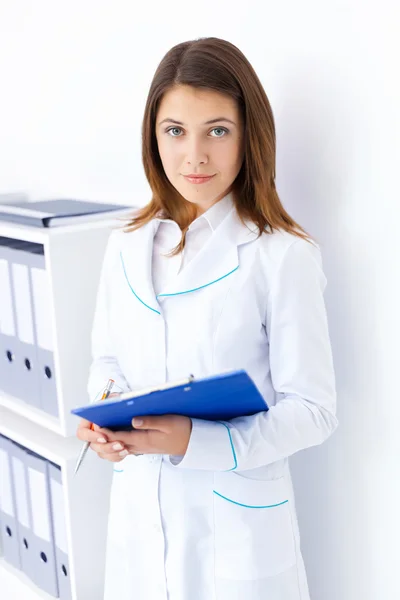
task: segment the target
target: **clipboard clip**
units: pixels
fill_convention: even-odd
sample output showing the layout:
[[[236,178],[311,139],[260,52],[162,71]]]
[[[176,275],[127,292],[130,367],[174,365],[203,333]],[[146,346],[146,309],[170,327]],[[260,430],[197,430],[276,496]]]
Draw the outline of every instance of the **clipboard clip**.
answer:
[[[191,385],[190,385],[194,380],[195,379],[193,374],[190,374],[188,378],[187,384],[184,388],[184,389],[182,390],[186,392],[191,390]]]
[[[195,376],[191,373],[188,377],[182,380],[169,381],[159,385],[128,392],[121,394],[118,398],[118,400],[129,400],[136,397],[153,393],[153,392],[162,391],[175,387],[182,386],[182,385],[187,386],[191,384],[195,380]]]

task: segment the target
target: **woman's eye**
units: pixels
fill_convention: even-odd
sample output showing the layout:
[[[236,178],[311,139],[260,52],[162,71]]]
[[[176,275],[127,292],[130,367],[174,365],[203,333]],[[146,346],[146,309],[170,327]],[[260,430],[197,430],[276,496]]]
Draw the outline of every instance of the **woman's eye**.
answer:
[[[218,132],[216,136],[214,137],[223,137],[224,135],[225,134],[229,132],[224,128],[221,128],[217,127],[219,128],[215,128],[211,131],[216,132]]]
[[[174,128],[169,128],[167,131],[167,133],[175,132],[180,132],[181,130],[181,129],[177,127],[172,127]],[[173,133],[172,136],[173,137],[179,137],[179,135],[175,135],[175,133]]]

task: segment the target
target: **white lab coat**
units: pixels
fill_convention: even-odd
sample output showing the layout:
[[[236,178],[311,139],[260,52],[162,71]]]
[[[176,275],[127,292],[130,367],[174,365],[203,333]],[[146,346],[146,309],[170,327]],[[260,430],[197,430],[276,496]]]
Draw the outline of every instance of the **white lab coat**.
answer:
[[[228,369],[247,369],[271,410],[223,423],[194,419],[188,450],[182,460],[164,455],[129,456],[114,468],[108,531],[105,600],[310,600],[301,552],[288,457],[297,451],[324,442],[337,426],[334,370],[323,294],[326,284],[319,247],[283,231],[257,237],[255,226],[241,224],[234,207],[204,247],[156,298],[152,285],[151,268],[153,238],[158,225],[156,220],[132,233],[112,232],[105,255],[93,327],[93,356],[88,389],[93,398],[111,376],[123,390],[136,389],[193,374],[199,378]]]

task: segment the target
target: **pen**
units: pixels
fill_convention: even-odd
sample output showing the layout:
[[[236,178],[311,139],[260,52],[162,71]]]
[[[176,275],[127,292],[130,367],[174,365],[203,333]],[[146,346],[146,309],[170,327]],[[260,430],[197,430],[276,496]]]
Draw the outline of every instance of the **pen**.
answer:
[[[90,442],[85,442],[80,453],[76,463],[74,474],[75,476],[79,469],[82,463],[90,445]],[[111,390],[114,384],[114,379],[109,379],[100,401],[107,399],[111,392]],[[91,422],[90,430],[94,431],[94,426]]]

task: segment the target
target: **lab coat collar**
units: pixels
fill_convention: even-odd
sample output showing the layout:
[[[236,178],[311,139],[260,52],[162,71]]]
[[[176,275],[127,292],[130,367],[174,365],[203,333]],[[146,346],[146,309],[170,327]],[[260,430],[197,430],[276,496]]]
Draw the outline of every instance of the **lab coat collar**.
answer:
[[[121,261],[126,281],[135,297],[146,307],[156,313],[160,313],[160,305],[166,299],[174,296],[191,293],[213,284],[218,285],[219,281],[231,275],[239,268],[238,247],[256,239],[258,235],[258,228],[251,222],[242,223],[232,203],[232,208],[204,246],[189,263],[172,279],[157,297],[154,291],[152,280],[152,252],[154,236],[160,223],[160,219],[154,219],[149,223],[132,233],[124,234],[121,249]]]

